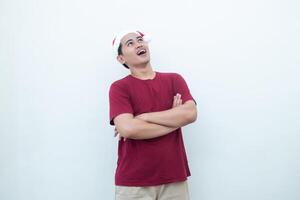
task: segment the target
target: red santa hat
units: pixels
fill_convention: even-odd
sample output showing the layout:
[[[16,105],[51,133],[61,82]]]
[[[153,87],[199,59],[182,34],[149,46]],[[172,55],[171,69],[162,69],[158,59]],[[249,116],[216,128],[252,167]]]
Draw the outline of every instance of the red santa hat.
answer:
[[[112,43],[113,48],[113,52],[116,58],[118,55],[118,49],[121,42],[121,39],[126,35],[130,33],[136,33],[141,36],[142,36],[143,40],[147,42],[150,42],[151,41],[150,37],[146,35],[140,31],[130,30],[122,30],[124,31],[120,31],[113,40]]]

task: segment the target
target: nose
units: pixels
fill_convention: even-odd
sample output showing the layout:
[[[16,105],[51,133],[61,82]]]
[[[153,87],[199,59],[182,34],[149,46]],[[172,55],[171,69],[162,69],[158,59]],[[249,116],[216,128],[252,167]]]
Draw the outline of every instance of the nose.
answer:
[[[143,44],[138,42],[136,42],[136,48],[144,47],[143,46]]]

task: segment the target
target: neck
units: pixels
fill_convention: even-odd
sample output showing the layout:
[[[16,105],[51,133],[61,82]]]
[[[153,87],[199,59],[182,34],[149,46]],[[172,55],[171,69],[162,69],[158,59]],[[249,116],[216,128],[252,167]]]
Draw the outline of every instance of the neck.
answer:
[[[155,72],[154,72],[150,63],[149,61],[147,64],[143,66],[131,67],[130,66],[131,75],[139,79],[143,79],[141,80],[148,79],[153,79],[155,76]]]

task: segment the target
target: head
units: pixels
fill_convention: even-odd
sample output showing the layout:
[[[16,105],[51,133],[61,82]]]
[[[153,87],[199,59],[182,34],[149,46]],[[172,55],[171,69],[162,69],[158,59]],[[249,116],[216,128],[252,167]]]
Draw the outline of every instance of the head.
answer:
[[[150,61],[150,53],[148,45],[149,38],[145,38],[143,33],[136,31],[130,31],[128,32],[123,32],[123,34],[118,34],[122,36],[120,36],[115,39],[113,43],[115,53],[117,53],[116,58],[123,66],[127,68],[132,67],[146,66]]]

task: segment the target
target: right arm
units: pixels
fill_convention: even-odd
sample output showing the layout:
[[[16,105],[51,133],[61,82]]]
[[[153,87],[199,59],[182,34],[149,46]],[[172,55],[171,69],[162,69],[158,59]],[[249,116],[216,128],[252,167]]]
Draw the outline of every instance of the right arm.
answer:
[[[152,123],[146,122],[140,119],[134,118],[133,114],[127,113],[123,113],[114,118],[114,122],[117,130],[120,135],[125,138],[133,139],[137,140],[148,139],[159,137],[170,133],[179,128],[180,127],[169,127]]]

